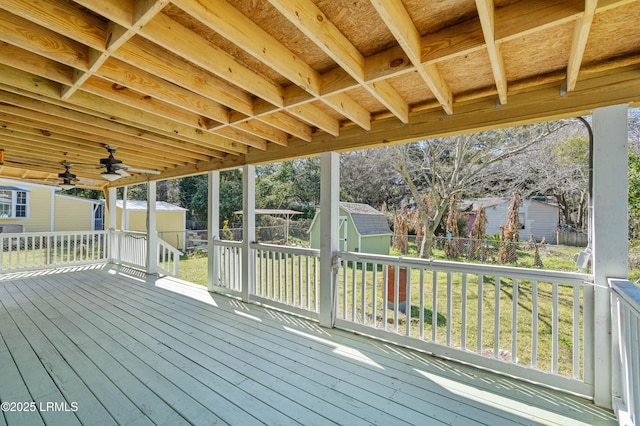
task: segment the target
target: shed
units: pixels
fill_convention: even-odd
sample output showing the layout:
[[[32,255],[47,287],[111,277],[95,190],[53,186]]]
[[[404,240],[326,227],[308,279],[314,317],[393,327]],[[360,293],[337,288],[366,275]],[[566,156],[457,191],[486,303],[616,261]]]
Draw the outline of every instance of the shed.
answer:
[[[532,233],[538,242],[544,237],[546,242],[555,243],[560,214],[558,206],[553,197],[533,197],[523,201],[519,211],[519,219],[521,226],[520,239],[528,239]],[[511,199],[507,198],[475,198],[462,200],[459,206],[460,210],[467,211],[469,219],[468,227],[471,229],[477,211],[480,205],[484,207],[487,219],[486,236],[500,235],[500,226],[505,225],[507,221],[507,214]]]
[[[186,209],[173,204],[161,201],[156,201],[156,227],[159,237],[180,250],[185,251],[186,247]],[[123,200],[116,200],[116,207],[117,211],[116,218],[116,229],[126,229],[132,231],[146,232],[147,228],[147,201],[131,200],[126,200],[126,213],[125,222],[129,225],[123,227]]]
[[[348,251],[389,255],[389,251],[392,233],[386,218],[381,212],[366,204],[357,203],[339,202],[340,216],[340,241],[339,250]],[[320,248],[320,219],[321,211],[318,211],[313,220],[310,227],[310,246],[313,248]]]

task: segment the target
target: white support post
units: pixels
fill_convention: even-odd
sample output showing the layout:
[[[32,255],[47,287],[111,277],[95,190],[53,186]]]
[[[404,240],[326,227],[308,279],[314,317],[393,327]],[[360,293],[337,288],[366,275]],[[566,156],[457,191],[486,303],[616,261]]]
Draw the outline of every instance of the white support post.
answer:
[[[129,186],[125,186],[123,189],[123,198],[122,209],[121,226],[121,230],[124,231],[128,231],[129,229],[129,214],[127,209],[128,187]]]
[[[109,218],[108,248],[109,252],[109,256],[110,262],[114,262],[117,253],[113,249],[120,246],[116,246],[116,238],[115,231],[117,227],[117,189],[110,187],[107,190],[107,207]],[[119,247],[118,252],[119,254]]]
[[[213,240],[220,240],[219,231],[220,226],[219,221],[220,195],[220,172],[211,170],[208,174],[208,290],[213,292],[214,286],[219,285],[220,273],[220,251],[213,246]]]
[[[156,181],[149,181],[147,187],[147,256],[146,263],[147,274],[158,274],[158,246],[156,220]]]
[[[597,405],[612,408],[612,356],[611,301],[607,278],[626,278],[628,274],[628,218],[627,214],[628,194],[628,166],[627,105],[617,105],[595,109],[593,113],[594,146],[593,189],[593,212],[591,221],[593,236],[593,271],[595,283],[594,312],[594,401]]]
[[[320,309],[319,320],[321,326],[332,328],[335,323],[337,282],[335,282],[334,257],[338,250],[339,235],[339,194],[340,190],[339,167],[339,154],[335,152],[321,153],[321,182],[320,207],[321,211],[320,234]]]
[[[243,168],[242,182],[243,180],[243,233],[242,256],[242,301],[248,302],[252,291],[255,285],[255,262],[251,252],[251,245],[255,240],[255,165],[245,165]]]

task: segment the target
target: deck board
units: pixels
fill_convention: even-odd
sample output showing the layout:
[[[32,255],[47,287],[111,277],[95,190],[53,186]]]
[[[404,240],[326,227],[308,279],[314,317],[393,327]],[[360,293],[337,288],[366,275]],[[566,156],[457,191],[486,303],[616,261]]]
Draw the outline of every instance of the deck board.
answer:
[[[106,265],[66,271],[0,276],[0,401],[32,400],[78,402],[78,412],[4,413],[0,425],[41,424],[101,423],[136,424],[401,424],[556,424],[615,425],[614,413],[597,408],[588,401],[397,346],[344,331],[322,329],[315,322],[220,295],[212,295],[202,287],[166,278],[156,278]]]

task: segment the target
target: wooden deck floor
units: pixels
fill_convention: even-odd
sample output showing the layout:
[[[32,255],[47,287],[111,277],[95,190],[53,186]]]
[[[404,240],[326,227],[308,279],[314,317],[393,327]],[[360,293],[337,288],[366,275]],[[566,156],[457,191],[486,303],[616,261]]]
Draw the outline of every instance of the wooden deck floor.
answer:
[[[0,276],[0,400],[4,403],[0,425],[73,424],[244,424],[343,424],[348,425],[371,424],[477,424],[496,425],[527,424],[615,424],[613,413],[599,409],[583,400],[513,380],[350,333],[320,328],[316,323],[218,295],[211,295],[202,287],[165,278],[159,279],[105,266]],[[20,408],[33,401],[26,411],[6,410]]]

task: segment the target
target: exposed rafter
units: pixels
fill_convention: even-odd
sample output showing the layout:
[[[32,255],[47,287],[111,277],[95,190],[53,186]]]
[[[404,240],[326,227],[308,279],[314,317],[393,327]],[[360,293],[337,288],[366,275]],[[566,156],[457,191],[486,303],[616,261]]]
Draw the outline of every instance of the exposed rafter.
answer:
[[[500,44],[496,42],[495,35],[495,21],[494,0],[476,0],[476,5],[484,36],[487,51],[490,61],[500,102],[503,105],[507,103],[507,81],[504,63],[500,48]]]
[[[372,3],[385,22],[385,23],[407,55],[417,71],[428,87],[438,100],[445,111],[449,114],[453,114],[453,96],[445,80],[435,64],[422,64],[421,49],[421,38],[410,17],[401,2],[397,2],[390,0],[372,0]]]
[[[637,30],[640,0],[520,0],[515,2],[438,0],[437,4],[422,0],[375,0],[351,2],[348,7],[338,0],[271,0],[259,3],[234,0],[0,0],[0,146],[15,158],[39,158],[38,174],[56,176],[65,157],[90,165],[103,154],[104,144],[117,146],[119,157],[135,168],[162,171],[155,180],[319,153],[327,149],[346,150],[583,113],[595,106],[637,101],[640,63],[640,35]],[[34,173],[25,162],[0,168],[0,176],[30,176]],[[76,172],[104,187],[98,171],[88,168]],[[148,177],[134,174],[110,185],[141,183]],[[49,171],[43,165],[46,157],[54,167]]]

